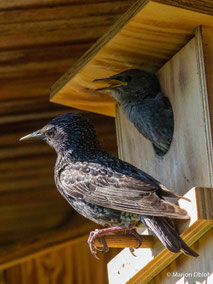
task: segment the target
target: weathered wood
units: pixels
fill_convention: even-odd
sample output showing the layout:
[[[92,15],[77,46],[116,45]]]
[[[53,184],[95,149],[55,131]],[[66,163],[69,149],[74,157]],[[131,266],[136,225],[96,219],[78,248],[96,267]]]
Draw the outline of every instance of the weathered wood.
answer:
[[[205,27],[202,27],[201,33],[203,44],[204,58],[205,62],[206,80],[207,87],[208,93],[208,101],[209,107],[210,119],[207,123],[213,125],[213,80],[212,82],[213,74],[213,29],[203,26]],[[209,146],[210,155],[212,155],[212,142]]]
[[[169,251],[164,247],[159,253],[153,255],[150,250],[141,251],[139,259],[135,260],[128,255],[126,251],[122,252],[113,259],[108,265],[109,279],[109,283],[130,283],[135,284],[148,283],[164,269],[182,254],[180,253],[176,254]],[[213,188],[193,188],[184,195],[184,196],[190,199],[190,203],[185,200],[179,200],[180,207],[186,209],[191,219],[189,222],[181,222],[178,226],[180,232],[182,232],[181,236],[188,245],[191,246],[213,227]],[[122,266],[126,268],[126,265],[129,266],[126,273]],[[140,266],[137,264],[140,263]]]
[[[52,87],[50,101],[59,103],[78,108],[105,114],[111,116],[115,116],[115,101],[109,96],[95,92],[97,85],[92,81],[95,79],[109,76],[129,68],[143,68],[155,71],[159,68],[187,43],[194,34],[195,28],[201,24],[212,27],[213,23],[211,16],[150,1],[147,5],[147,1],[136,1],[130,8],[113,26],[110,30],[78,60]]]
[[[199,43],[201,39],[199,34],[192,40],[169,61],[160,69],[158,73],[162,89],[165,95],[169,97],[174,111],[174,127],[175,125],[173,140],[170,148],[167,154],[162,158],[157,157],[154,153],[152,144],[139,133],[131,122],[125,116],[120,108],[118,110],[117,121],[116,125],[117,129],[119,157],[133,164],[154,177],[169,188],[181,195],[185,194],[188,189],[196,184],[210,187],[213,183],[212,171],[213,165],[213,157],[211,153],[212,138],[211,133],[212,129],[209,120],[208,94],[205,85],[205,69],[203,60],[202,47]]]

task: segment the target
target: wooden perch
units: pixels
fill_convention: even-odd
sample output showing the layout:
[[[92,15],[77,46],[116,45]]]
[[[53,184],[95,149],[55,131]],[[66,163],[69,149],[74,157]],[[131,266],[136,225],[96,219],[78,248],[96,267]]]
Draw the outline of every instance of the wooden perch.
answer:
[[[182,253],[172,253],[164,247],[156,256],[149,252],[150,253],[141,253],[140,258],[131,258],[128,251],[123,251],[114,258],[108,265],[109,283],[117,283],[117,284],[124,283],[132,283],[136,284],[143,283],[147,283],[176,259]],[[190,217],[190,221],[185,221],[177,222],[178,229],[184,241],[190,246],[194,244],[198,240],[213,227],[213,188],[191,188],[184,196],[192,201],[190,202],[183,200],[179,200],[180,207],[186,209]],[[120,268],[128,266],[128,274],[125,270]],[[136,264],[140,263],[140,268],[135,269]],[[110,279],[115,279],[111,282]]]
[[[138,248],[138,242],[134,236],[128,235],[123,235],[117,234],[119,235],[109,235],[105,237],[106,242],[108,247],[115,248]],[[142,238],[142,243],[140,247],[141,248],[152,248],[156,239],[154,236],[150,235],[143,235]],[[103,245],[97,238],[94,245],[99,248],[103,247]]]

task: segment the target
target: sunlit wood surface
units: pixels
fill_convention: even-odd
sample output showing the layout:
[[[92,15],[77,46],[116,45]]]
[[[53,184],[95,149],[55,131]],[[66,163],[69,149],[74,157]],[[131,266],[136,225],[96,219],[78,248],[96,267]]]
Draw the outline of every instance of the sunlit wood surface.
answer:
[[[51,90],[51,101],[78,108],[104,114],[111,116],[115,116],[115,100],[108,95],[95,91],[96,88],[102,87],[102,85],[93,82],[94,79],[107,77],[123,71],[130,68],[139,68],[156,71],[175,54],[194,36],[195,30],[199,25],[203,25],[213,27],[213,23],[211,15],[213,11],[210,1],[201,1],[205,10],[205,14],[198,13],[198,1],[190,1],[190,5],[186,5],[187,7],[192,6],[193,8],[197,7],[196,11],[182,9],[184,1],[164,1],[173,5],[176,2],[176,6],[165,5],[163,0],[157,1],[137,0],[130,8],[84,55],[54,84]],[[200,4],[199,12],[203,11]],[[209,12],[207,15],[207,6],[209,6]]]

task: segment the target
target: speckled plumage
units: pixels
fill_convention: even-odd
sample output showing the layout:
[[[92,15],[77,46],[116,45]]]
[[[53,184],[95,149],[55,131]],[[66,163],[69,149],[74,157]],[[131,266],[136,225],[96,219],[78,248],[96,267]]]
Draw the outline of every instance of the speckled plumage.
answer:
[[[55,118],[40,130],[28,136],[35,136],[41,138],[57,151],[57,161],[55,167],[55,182],[58,189],[63,196],[78,213],[91,220],[103,226],[112,227],[131,229],[137,227],[143,222],[150,228],[151,228],[168,249],[174,252],[178,252],[181,248],[186,254],[197,256],[182,240],[174,230],[164,219],[169,218],[173,218],[188,219],[187,212],[178,206],[163,200],[164,196],[176,197],[175,193],[170,191],[153,178],[147,174],[133,166],[110,155],[102,150],[96,138],[95,131],[89,122],[81,116],[76,114],[67,114]],[[158,217],[160,226],[157,229]],[[166,226],[167,230],[160,230]]]
[[[157,76],[154,74],[138,69],[130,69],[123,72],[107,78],[94,80],[97,81],[101,81],[112,82],[117,81],[122,83],[115,84],[109,87],[98,89],[96,89],[101,91],[106,92],[113,96],[120,104],[127,117],[134,125],[139,132],[146,138],[152,142],[155,152],[161,156],[167,152],[170,146],[172,139],[174,127],[173,114],[172,107],[168,98],[162,94]],[[127,83],[124,86],[123,83]]]

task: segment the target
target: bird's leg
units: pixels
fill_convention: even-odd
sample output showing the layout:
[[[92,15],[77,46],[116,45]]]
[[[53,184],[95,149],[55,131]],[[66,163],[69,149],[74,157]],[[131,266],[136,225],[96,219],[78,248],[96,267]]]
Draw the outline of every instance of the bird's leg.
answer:
[[[96,259],[98,259],[97,255],[96,254],[97,251],[103,252],[107,252],[109,249],[104,238],[105,235],[115,232],[121,231],[126,229],[126,226],[122,225],[121,226],[117,226],[103,229],[97,229],[94,231],[90,232],[90,235],[88,239],[88,242],[91,252]],[[97,249],[97,248],[94,243],[96,238],[100,238],[101,242],[103,243],[103,247],[101,250]]]
[[[136,239],[138,241],[138,245],[137,249],[138,248],[141,246],[142,242],[142,238],[140,234],[139,235],[135,229],[129,229],[125,231],[126,235],[133,235]],[[134,254],[134,248],[130,248],[130,251],[133,256],[137,256]]]

